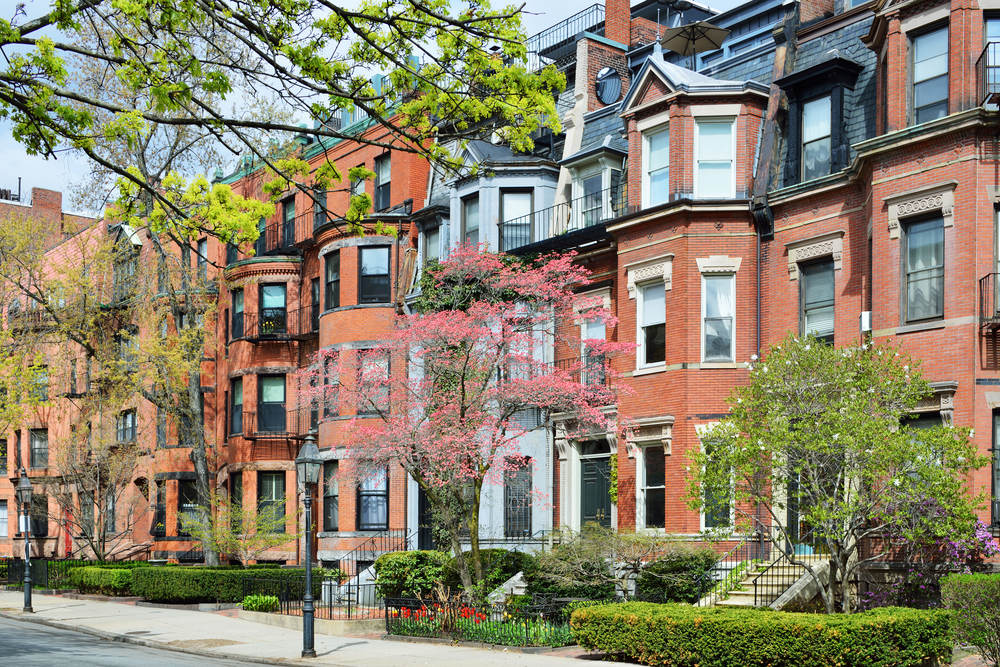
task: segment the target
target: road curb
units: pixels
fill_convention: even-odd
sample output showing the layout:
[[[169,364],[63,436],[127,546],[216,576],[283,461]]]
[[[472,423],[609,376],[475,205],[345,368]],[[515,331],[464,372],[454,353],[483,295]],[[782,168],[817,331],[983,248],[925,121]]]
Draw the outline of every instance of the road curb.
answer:
[[[270,665],[300,665],[304,663],[300,660],[277,658],[268,658],[174,646],[164,643],[121,634],[108,632],[80,625],[74,625],[41,617],[32,617],[7,613],[0,610],[0,617],[12,620],[44,625],[59,629],[78,632],[100,638],[105,640],[137,645],[145,647],[211,658]],[[328,665],[333,663],[322,663]]]

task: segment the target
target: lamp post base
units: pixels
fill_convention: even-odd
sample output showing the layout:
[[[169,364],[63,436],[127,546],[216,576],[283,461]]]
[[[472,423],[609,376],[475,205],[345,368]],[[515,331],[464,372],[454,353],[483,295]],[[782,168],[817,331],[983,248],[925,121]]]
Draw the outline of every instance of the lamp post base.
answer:
[[[313,658],[317,657],[316,651],[314,650],[303,650],[301,654],[301,657],[306,658]]]
[[[22,611],[24,613],[34,613],[32,607],[28,606],[29,607],[24,607]]]

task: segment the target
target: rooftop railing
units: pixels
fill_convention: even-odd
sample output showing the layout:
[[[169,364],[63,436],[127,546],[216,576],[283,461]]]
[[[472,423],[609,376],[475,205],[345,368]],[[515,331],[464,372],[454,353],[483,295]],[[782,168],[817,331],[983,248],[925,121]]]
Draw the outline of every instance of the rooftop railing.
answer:
[[[980,105],[997,105],[1000,101],[1000,41],[989,41],[978,59],[976,66],[978,87],[978,101]]]
[[[585,31],[599,34],[603,33],[605,22],[605,8],[603,4],[595,4],[529,38],[526,43],[529,61],[529,70],[539,69],[550,62],[575,52],[577,35]]]
[[[577,199],[534,212],[530,214],[501,223],[500,228],[500,246],[502,251],[507,252],[540,240],[572,231],[605,223],[624,214],[627,207],[627,193],[625,187],[616,187],[587,195]]]

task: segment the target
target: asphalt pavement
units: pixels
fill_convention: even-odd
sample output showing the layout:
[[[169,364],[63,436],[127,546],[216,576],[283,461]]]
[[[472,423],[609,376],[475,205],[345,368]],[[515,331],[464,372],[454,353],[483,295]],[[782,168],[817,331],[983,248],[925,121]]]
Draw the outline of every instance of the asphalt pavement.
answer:
[[[160,667],[238,667],[247,663],[221,659],[217,660],[189,654],[159,650],[136,645],[111,641],[73,631],[63,630],[43,625],[26,623],[0,617],[0,653],[5,664],[21,667],[51,667],[59,665],[78,667],[132,667],[145,664]]]

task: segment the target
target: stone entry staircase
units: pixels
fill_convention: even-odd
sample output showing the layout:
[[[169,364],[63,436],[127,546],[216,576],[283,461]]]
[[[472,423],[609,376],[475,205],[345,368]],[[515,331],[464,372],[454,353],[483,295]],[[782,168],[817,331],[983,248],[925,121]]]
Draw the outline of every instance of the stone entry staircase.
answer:
[[[803,565],[793,565],[781,556],[776,561],[753,563],[744,569],[744,573],[740,582],[728,587],[728,592],[708,594],[699,604],[738,607],[773,606],[788,592],[795,588],[794,598],[799,598],[807,594],[810,599],[815,593],[815,584]],[[816,555],[800,556],[795,558],[816,567],[823,566],[828,557]],[[755,598],[755,579],[756,581],[756,601]]]

